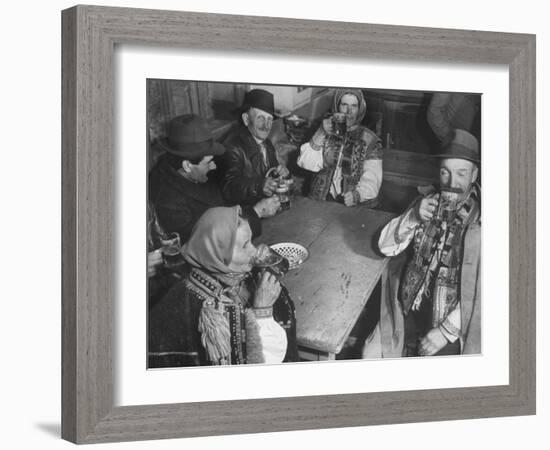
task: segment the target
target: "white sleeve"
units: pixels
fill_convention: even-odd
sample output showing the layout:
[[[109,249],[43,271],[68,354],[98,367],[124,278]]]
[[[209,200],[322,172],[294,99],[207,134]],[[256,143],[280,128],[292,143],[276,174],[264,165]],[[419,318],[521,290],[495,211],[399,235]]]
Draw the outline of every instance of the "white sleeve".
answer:
[[[297,161],[297,165],[303,168],[312,172],[319,172],[323,167],[323,152],[320,150],[316,150],[312,148],[311,144],[308,142],[302,145],[300,149],[300,154]]]
[[[460,335],[461,325],[461,319],[460,302],[448,315],[439,327],[440,330],[449,342],[454,342],[458,339]]]
[[[259,332],[262,343],[262,351],[265,363],[272,364],[282,362],[286,353],[287,345],[287,338],[285,330],[272,318],[256,318],[259,328]]]
[[[356,188],[359,194],[361,201],[366,201],[377,197],[382,183],[383,172],[381,159],[372,159],[364,161],[362,174]]]
[[[408,247],[420,222],[415,216],[414,208],[411,208],[401,215],[395,218],[385,226],[380,235],[378,243],[380,251],[387,256],[395,256],[399,254]]]

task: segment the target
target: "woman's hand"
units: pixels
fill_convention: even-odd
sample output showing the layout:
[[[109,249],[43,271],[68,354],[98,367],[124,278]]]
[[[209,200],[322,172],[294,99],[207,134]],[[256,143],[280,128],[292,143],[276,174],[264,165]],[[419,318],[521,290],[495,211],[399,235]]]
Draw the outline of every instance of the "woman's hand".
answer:
[[[280,295],[281,289],[281,285],[275,276],[267,270],[262,273],[262,275],[254,296],[253,307],[256,308],[267,308],[272,306]]]

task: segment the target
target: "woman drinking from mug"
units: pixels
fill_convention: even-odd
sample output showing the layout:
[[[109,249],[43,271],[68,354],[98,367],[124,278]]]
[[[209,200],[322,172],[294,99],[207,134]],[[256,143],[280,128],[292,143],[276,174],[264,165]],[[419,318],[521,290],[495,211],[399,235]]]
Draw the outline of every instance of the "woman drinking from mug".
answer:
[[[220,207],[210,209],[201,216],[182,252],[183,256],[190,268],[184,279],[173,287],[164,298],[151,309],[149,319],[149,344],[148,353],[149,367],[164,367],[264,363],[275,363],[297,361],[295,310],[287,291],[272,273],[266,271],[256,276],[251,275],[253,265],[262,250],[251,243],[252,234],[247,220],[241,216],[241,207],[235,206],[230,208]]]
[[[376,134],[361,124],[366,112],[366,102],[360,89],[337,89],[334,96],[331,116],[325,119],[310,141],[302,145],[297,163],[301,167],[314,173],[309,195],[312,199],[321,200],[331,199],[343,202],[347,207],[368,201],[375,206],[382,181],[382,149],[380,140]]]

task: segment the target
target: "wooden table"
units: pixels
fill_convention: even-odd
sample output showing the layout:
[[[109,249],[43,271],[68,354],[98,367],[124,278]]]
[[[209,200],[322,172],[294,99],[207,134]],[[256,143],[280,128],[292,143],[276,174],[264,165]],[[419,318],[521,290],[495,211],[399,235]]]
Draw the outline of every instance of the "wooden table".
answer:
[[[290,210],[263,221],[262,234],[258,241],[269,245],[282,242],[296,242],[307,248],[309,252],[309,259],[298,268],[288,272],[283,281],[296,305],[297,327],[297,338],[301,357],[305,359],[335,359],[335,355],[340,352],[360,314],[387,265],[388,259],[378,255],[374,251],[376,234],[396,215],[359,206],[347,207],[340,203],[315,201],[302,197],[296,197]]]

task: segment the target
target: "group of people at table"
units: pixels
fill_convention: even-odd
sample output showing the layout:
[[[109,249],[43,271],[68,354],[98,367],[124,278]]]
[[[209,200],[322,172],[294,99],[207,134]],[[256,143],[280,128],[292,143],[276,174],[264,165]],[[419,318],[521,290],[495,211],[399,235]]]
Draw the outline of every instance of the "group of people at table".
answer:
[[[295,308],[290,294],[277,277],[268,271],[252,275],[253,265],[264,248],[253,245],[253,239],[261,234],[262,220],[276,214],[280,208],[276,178],[265,175],[272,168],[280,179],[290,177],[289,170],[280,162],[269,136],[276,116],[273,95],[266,90],[254,89],[246,93],[241,109],[241,125],[222,144],[215,141],[204,119],[192,114],[176,117],[168,123],[167,136],[158,143],[165,152],[151,170],[149,181],[149,202],[163,231],[178,233],[183,244],[181,254],[185,263],[184,275],[149,311],[148,364],[150,368],[188,366],[291,362],[298,361]],[[477,181],[480,159],[478,140],[466,130],[450,128],[441,140],[439,185],[424,190],[403,213],[388,223],[381,232],[378,242],[379,251],[388,256],[396,256],[410,250],[400,273],[389,280],[389,293],[393,317],[381,316],[380,323],[366,342],[363,354],[372,357],[480,353],[480,193]],[[330,117],[324,119],[309,141],[300,147],[297,165],[313,174],[308,196],[317,201],[335,201],[349,207],[360,204],[376,205],[382,181],[382,145],[377,135],[362,124],[368,106],[360,89],[335,89]],[[336,129],[335,114],[346,119],[343,133]],[[160,262],[149,257],[149,266]]]

